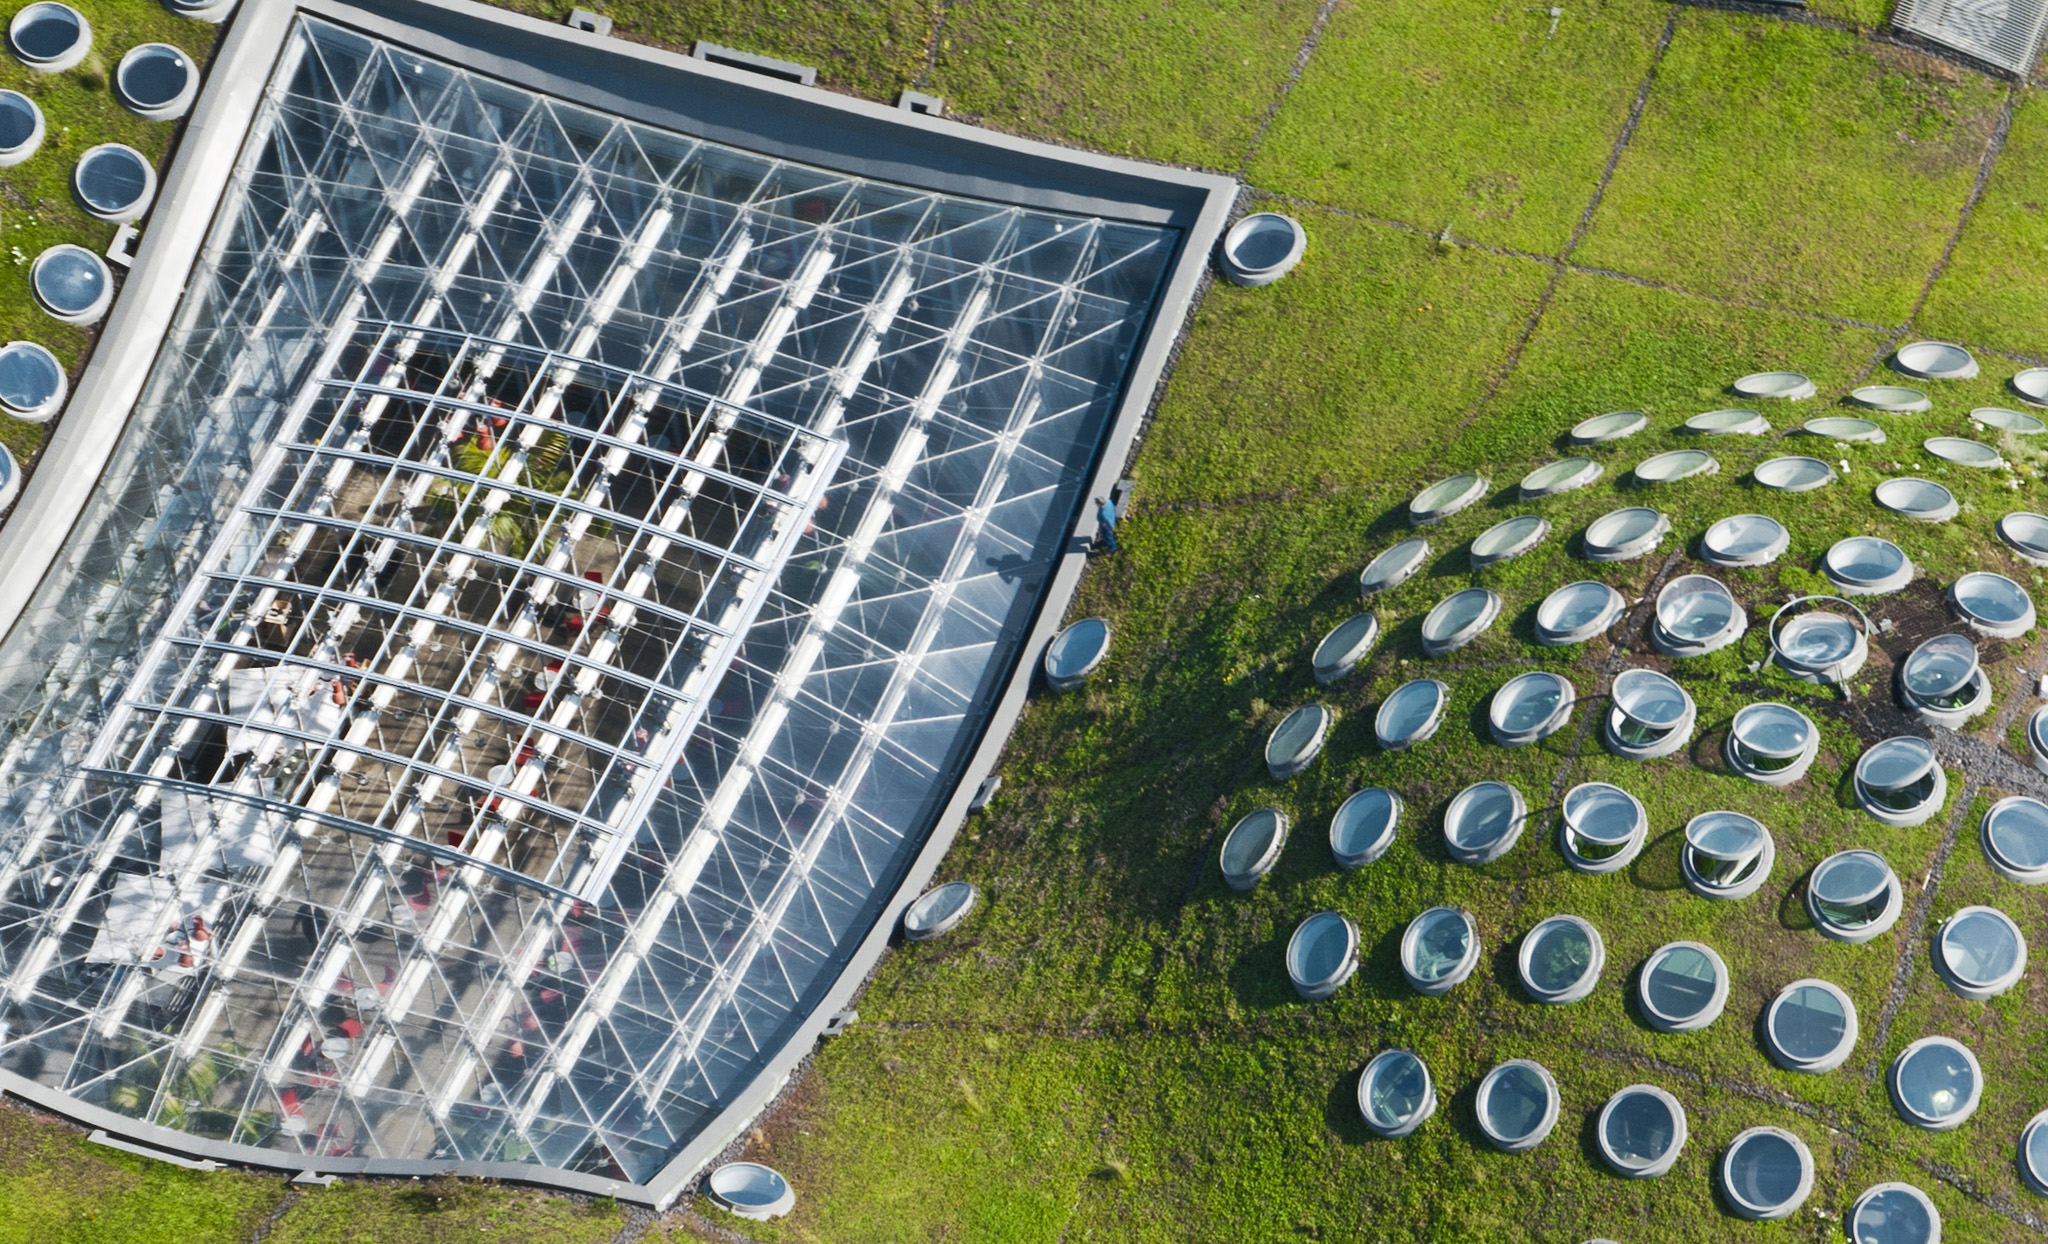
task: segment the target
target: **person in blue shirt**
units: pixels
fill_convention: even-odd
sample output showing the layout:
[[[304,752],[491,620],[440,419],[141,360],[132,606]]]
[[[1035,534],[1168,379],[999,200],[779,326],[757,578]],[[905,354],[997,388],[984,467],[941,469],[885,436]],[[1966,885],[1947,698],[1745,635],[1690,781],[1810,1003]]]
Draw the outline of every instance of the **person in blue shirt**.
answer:
[[[1095,498],[1099,528],[1098,534],[1106,550],[1113,553],[1119,551],[1115,530],[1118,514],[1115,504],[1112,500],[1104,497]]]

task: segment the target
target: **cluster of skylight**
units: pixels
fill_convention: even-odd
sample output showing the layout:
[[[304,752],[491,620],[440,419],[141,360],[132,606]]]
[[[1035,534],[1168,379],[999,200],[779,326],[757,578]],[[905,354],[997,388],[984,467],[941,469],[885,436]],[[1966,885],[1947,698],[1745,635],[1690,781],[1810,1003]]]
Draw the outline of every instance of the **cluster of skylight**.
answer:
[[[1893,541],[1867,534],[1838,542],[1820,566],[1839,595],[1799,596],[1778,609],[1758,646],[1748,610],[1724,581],[1705,572],[1670,577],[1646,606],[1650,642],[1680,663],[1746,642],[1761,648],[1784,675],[1820,685],[1842,685],[1862,670],[1874,626],[1852,599],[1898,592],[1915,577],[1913,564]],[[2009,576],[1978,570],[1958,577],[1947,595],[1959,626],[1930,637],[1898,661],[1897,704],[1933,725],[1957,726],[1988,708],[1992,696],[1976,638],[2021,636],[2037,621],[2030,592]],[[1643,762],[1683,752],[1693,745],[1699,712],[1678,673],[1641,665],[1618,669],[1599,703],[1598,736],[1615,756]],[[1857,848],[1826,857],[1804,881],[1803,899],[1816,934],[1851,944],[1879,938],[1898,923],[1906,886],[1879,852]],[[1739,903],[1771,878],[1778,849],[1769,825],[1743,812],[1710,809],[1685,824],[1677,862],[1684,885],[1702,899]],[[1840,986],[1814,978],[1787,984],[1768,1007],[1758,1034],[1772,1059],[1791,1070],[1820,1075],[1842,1065],[1858,1041],[1856,1007]],[[1732,988],[1727,963],[1706,943],[1677,942],[1658,948],[1629,978],[1645,1023],[1663,1033],[1693,1032],[1720,1019]],[[1620,784],[1590,781],[1569,789],[1553,813],[1561,853],[1575,871],[1604,875],[1626,868],[1642,849],[1650,824],[1642,801]],[[1721,1156],[1720,1179],[1729,1207],[1744,1218],[1784,1218],[1802,1203],[1813,1185],[1813,1158],[1795,1133],[1760,1127],[1740,1135]],[[1985,905],[1956,912],[1933,936],[1936,971],[1958,996],[1983,1000],[2014,987],[2027,963],[2026,937],[2006,913]],[[1599,989],[1607,960],[1601,931],[1580,917],[1561,913],[1530,925],[1513,946],[1521,990],[1532,1003],[1567,1006]],[[1890,825],[1920,825],[1945,805],[1948,785],[1934,744],[1902,735],[1866,747],[1848,783],[1870,817]],[[1811,716],[1788,704],[1764,699],[1739,709],[1719,750],[1731,774],[1772,787],[1800,781],[1820,754],[1823,734]],[[1665,1090],[1641,1084],[1614,1095],[1593,1125],[1600,1156],[1620,1175],[1649,1178],[1669,1170],[1686,1141],[1685,1108]],[[1895,1106],[1905,1122],[1931,1130],[1961,1125],[1982,1093],[1982,1072],[1967,1046],[1932,1036],[1907,1047],[1890,1074]],[[1510,782],[1488,779],[1463,788],[1442,808],[1442,847],[1454,862],[1485,866],[1515,848],[1532,818],[1530,800]],[[1540,1145],[1557,1120],[1557,1086],[1546,1068],[1513,1059],[1492,1069],[1475,1090],[1479,1125],[1489,1142],[1509,1153]],[[1398,940],[1399,968],[1417,994],[1441,995],[1463,984],[1484,955],[1479,920],[1456,906],[1419,912]],[[1484,705],[1485,734],[1502,747],[1530,745],[1567,726],[1580,695],[1568,675],[1539,669],[1507,678]],[[1430,1118],[1438,1092],[1421,1055],[1397,1048],[1379,1053],[1360,1075],[1357,1105],[1368,1128],[1401,1137]],[[2036,885],[2048,877],[2048,802],[2018,796],[1998,803],[1982,820],[1984,855],[2004,875]],[[1628,611],[1628,599],[1609,585],[1588,579],[1556,588],[1533,610],[1537,641],[1550,647],[1586,643],[1614,627]],[[1334,955],[1356,956],[1357,930],[1341,912],[1325,910],[1303,920],[1290,944],[1287,971],[1304,998],[1327,998],[1353,971]],[[1386,854],[1402,825],[1401,793],[1371,786],[1350,796],[1330,819],[1329,844],[1339,868],[1359,868]],[[1453,689],[1435,677],[1400,683],[1378,703],[1371,729],[1381,750],[1426,746],[1439,732]],[[1446,659],[1484,634],[1513,607],[1486,586],[1467,586],[1441,598],[1418,625],[1423,657]],[[1751,513],[1711,523],[1697,545],[1701,561],[1722,569],[1770,564],[1787,551],[1791,534],[1779,520]],[[1593,563],[1637,559],[1657,548],[1673,526],[1659,509],[1632,505],[1592,520],[1577,550]],[[1468,546],[1475,574],[1530,550],[1552,533],[1549,521],[1528,514],[1485,528]],[[1423,488],[1405,508],[1411,525],[1432,527],[1481,502],[1491,484],[1469,472]],[[1358,581],[1365,600],[1405,583],[1430,559],[1430,539],[1414,534],[1373,557]],[[1344,622],[1316,647],[1316,677],[1358,666],[1381,631],[1367,612]],[[1529,471],[1518,488],[1525,502],[1584,487],[1602,474],[1592,459],[1570,458]],[[1783,457],[1759,465],[1755,482],[1770,490],[1803,491],[1836,482],[1835,470],[1819,458]],[[1653,454],[1631,472],[1637,485],[1658,487],[1720,469],[1704,449]],[[1876,500],[1900,516],[1940,522],[1953,514],[1953,496],[1930,481],[1908,480],[1913,495]],[[2048,517],[2011,514],[2000,529],[2017,553],[2048,563]],[[1298,723],[1329,707],[1314,701],[1291,712],[1268,740],[1267,759],[1293,735],[1291,776],[1315,758]],[[1754,410],[1710,412],[1682,429],[1694,435],[1762,434],[1770,423]],[[1649,423],[1640,412],[1618,412],[1581,423],[1571,439],[1587,445],[1634,435]],[[1857,1209],[1859,1223],[1920,1212],[1917,1191],[1877,1188]],[[1738,380],[1738,392],[1797,401],[1816,387],[1794,372]],[[1994,466],[1979,442],[1935,437],[1927,452],[1957,465]],[[1256,871],[1223,863],[1234,885],[1248,889],[1278,861],[1279,839],[1263,836]],[[2037,765],[2048,773],[2048,708],[2028,727]],[[1954,362],[1961,349],[1921,342],[1901,354]],[[1811,422],[1814,436],[1854,434],[1846,419]],[[1312,964],[1300,949],[1318,942],[1334,949]]]
[[[7,826],[0,872],[1,1067],[83,1102],[204,1138],[321,1157],[532,1163],[643,1182],[753,1081],[865,936],[939,811],[1015,660],[1178,240],[1174,231],[932,194],[704,143],[565,104],[313,19],[294,30],[145,396],[61,559],[0,651],[0,781]]]

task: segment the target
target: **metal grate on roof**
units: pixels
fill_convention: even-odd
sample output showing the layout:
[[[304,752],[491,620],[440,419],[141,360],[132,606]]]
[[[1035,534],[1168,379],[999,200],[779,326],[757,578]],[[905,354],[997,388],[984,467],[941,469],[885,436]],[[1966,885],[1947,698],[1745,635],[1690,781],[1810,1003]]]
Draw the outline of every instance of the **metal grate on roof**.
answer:
[[[1893,26],[2023,77],[2030,72],[2039,55],[2044,28],[2048,26],[2048,0],[1899,0],[1893,19]]]

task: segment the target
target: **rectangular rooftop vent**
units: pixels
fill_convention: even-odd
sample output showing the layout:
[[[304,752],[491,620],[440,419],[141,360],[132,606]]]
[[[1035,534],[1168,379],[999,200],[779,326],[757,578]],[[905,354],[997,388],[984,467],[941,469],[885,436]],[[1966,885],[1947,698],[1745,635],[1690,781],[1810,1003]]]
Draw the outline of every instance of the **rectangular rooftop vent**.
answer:
[[[760,74],[780,80],[807,86],[815,85],[817,73],[815,68],[801,63],[753,54],[699,40],[693,45],[692,55],[694,59]]]
[[[1900,0],[1893,18],[1894,27],[1959,52],[1975,60],[2022,77],[2029,74],[2040,52],[2044,26],[2048,24],[2048,0]]]

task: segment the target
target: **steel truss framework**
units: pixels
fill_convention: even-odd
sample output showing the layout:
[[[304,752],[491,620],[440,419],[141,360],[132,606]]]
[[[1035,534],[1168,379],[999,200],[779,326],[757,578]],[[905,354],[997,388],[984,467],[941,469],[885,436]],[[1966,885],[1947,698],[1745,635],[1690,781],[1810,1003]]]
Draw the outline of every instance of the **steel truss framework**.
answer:
[[[599,115],[303,15],[294,30],[142,401],[58,564],[0,650],[0,1067],[95,1108],[296,1158],[529,1164],[644,1183],[751,1081],[866,932],[932,822],[1012,665],[1178,241],[1177,231],[940,195],[751,154]]]

